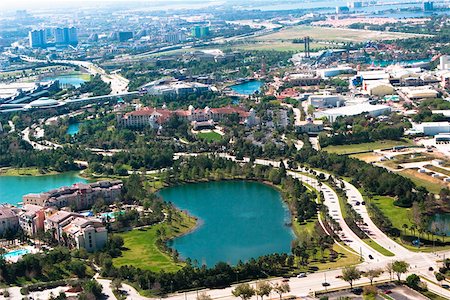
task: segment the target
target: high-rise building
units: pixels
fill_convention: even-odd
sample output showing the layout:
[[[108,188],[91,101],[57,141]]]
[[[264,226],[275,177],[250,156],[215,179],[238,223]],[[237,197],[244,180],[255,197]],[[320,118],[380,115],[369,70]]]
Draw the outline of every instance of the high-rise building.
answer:
[[[191,35],[195,38],[201,38],[209,36],[210,32],[209,26],[202,27],[200,26],[196,26],[191,29]]]
[[[55,42],[58,45],[74,45],[78,44],[77,28],[73,27],[66,27],[64,28],[57,28],[54,30]]]
[[[434,3],[431,1],[427,1],[423,2],[423,10],[426,11],[433,11],[434,9]]]
[[[45,30],[41,29],[42,30],[37,30],[29,31],[29,46],[33,48],[45,47],[46,45],[46,35]]]
[[[125,31],[121,32],[118,32],[118,38],[119,42],[124,42],[133,38],[133,32]]]

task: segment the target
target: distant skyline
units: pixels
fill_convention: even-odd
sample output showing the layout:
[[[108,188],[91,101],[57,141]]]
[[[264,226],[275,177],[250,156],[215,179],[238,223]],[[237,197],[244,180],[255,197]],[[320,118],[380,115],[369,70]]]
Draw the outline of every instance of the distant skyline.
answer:
[[[219,1],[211,0],[212,1],[197,0],[133,0],[129,1],[125,0],[63,0],[56,1],[58,0],[0,0],[0,10],[7,10],[9,11],[19,9],[35,9],[40,8],[45,9],[63,7],[72,7],[75,5],[82,8],[83,4],[90,5],[95,4],[105,4],[113,2],[118,3],[140,3],[138,2],[160,4],[163,6],[169,2],[172,3],[177,3],[184,4],[189,3],[222,2],[226,1]]]

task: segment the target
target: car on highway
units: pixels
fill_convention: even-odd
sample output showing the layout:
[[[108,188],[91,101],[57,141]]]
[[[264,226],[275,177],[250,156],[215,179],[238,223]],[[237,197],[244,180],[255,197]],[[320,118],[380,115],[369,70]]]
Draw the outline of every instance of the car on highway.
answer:
[[[358,206],[361,204],[358,200],[355,204]]]
[[[368,255],[369,259],[374,259],[372,255],[370,254]]]
[[[364,200],[363,202],[362,200],[361,205],[365,205],[366,204]]]
[[[306,277],[306,273],[299,273],[297,276],[297,278],[302,278]]]

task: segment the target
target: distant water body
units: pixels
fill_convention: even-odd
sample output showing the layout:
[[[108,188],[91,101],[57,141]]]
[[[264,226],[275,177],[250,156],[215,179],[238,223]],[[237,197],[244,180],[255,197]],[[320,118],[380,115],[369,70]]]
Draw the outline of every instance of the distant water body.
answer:
[[[169,201],[182,210],[188,210],[190,214],[199,218],[199,227],[192,232],[171,241],[169,245],[178,251],[182,258],[189,258],[197,260],[199,264],[213,265],[220,261],[236,264],[240,260],[244,261],[264,255],[274,253],[289,253],[291,242],[294,238],[293,232],[287,224],[290,220],[290,215],[288,209],[284,204],[278,191],[261,183],[241,181],[224,181],[182,185],[161,190],[160,194],[165,201]]]
[[[260,89],[264,82],[256,80],[252,80],[247,82],[235,85],[230,86],[231,89],[235,92],[241,95],[251,95],[258,91],[260,91]]]

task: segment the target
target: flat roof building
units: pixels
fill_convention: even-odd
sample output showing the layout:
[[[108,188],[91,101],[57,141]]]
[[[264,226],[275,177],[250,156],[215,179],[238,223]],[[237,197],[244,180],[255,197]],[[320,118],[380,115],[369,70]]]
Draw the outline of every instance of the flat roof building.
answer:
[[[359,104],[350,106],[346,106],[325,110],[320,112],[314,113],[314,118],[321,118],[325,117],[331,122],[335,122],[338,117],[341,117],[359,115],[365,113],[373,117],[376,117],[382,115],[388,115],[391,111],[391,107],[386,105],[372,105],[368,103]]]

